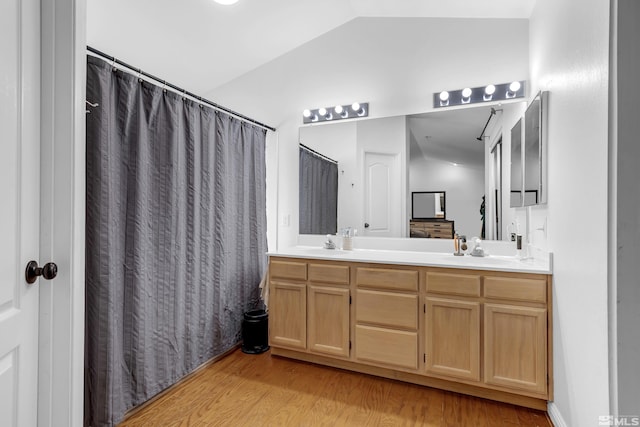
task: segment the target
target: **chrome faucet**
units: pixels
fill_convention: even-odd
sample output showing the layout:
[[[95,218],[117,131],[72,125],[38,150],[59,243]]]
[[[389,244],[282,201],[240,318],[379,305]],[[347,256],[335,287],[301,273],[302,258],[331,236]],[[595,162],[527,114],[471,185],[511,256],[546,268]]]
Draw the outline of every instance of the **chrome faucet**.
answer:
[[[336,248],[336,244],[335,243],[332,239],[330,234],[325,235],[327,239],[324,243],[324,248],[327,249],[334,249]]]

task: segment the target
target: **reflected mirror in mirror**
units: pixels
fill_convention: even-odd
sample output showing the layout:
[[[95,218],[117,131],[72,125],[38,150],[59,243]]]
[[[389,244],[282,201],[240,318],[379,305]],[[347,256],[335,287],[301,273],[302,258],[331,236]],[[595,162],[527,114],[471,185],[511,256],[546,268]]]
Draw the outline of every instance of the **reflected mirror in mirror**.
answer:
[[[510,199],[510,207],[521,207],[523,203],[522,197],[523,187],[522,183],[523,179],[522,156],[522,118],[513,127],[511,130],[511,173],[510,180],[511,184]]]
[[[446,192],[430,192],[412,192],[412,219],[446,219]]]

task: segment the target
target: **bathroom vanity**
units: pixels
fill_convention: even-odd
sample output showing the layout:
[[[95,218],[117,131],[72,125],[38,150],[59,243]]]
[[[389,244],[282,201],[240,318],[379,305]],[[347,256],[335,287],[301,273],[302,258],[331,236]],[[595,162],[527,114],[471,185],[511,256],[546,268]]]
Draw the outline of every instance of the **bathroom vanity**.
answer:
[[[270,342],[272,354],[457,392],[543,410],[553,397],[551,316],[552,312],[550,263],[524,262],[511,257],[455,257],[451,254],[402,251],[363,250],[345,251],[306,247],[296,247],[269,255],[269,284]]]

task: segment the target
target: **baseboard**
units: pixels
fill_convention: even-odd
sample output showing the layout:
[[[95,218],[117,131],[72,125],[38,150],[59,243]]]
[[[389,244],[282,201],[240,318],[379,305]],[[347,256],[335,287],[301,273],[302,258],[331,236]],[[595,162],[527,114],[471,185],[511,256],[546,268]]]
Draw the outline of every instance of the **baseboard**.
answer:
[[[547,411],[552,423],[555,427],[568,427],[567,423],[564,420],[561,413],[557,406],[554,402],[549,402]]]

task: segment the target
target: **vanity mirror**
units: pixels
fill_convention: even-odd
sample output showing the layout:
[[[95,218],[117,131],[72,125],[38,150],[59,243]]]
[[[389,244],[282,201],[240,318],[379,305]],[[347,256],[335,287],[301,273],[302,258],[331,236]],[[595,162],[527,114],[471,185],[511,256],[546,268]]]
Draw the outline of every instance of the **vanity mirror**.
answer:
[[[501,193],[490,183],[501,182],[507,188],[510,181],[497,179],[492,174],[502,173],[502,164],[498,162],[497,171],[489,171],[493,163],[489,160],[485,171],[485,159],[490,159],[490,151],[503,137],[506,146],[510,140],[509,131],[517,117],[521,116],[524,109],[524,102],[512,102],[501,105],[469,107],[404,116],[362,120],[353,122],[302,126],[299,130],[299,142],[338,161],[338,211],[337,228],[354,227],[359,229],[359,235],[365,235],[367,223],[373,227],[373,221],[367,217],[366,198],[383,192],[380,185],[366,186],[367,150],[393,157],[397,163],[399,180],[404,180],[404,184],[389,186],[397,194],[396,188],[404,188],[403,201],[391,203],[375,212],[386,219],[395,216],[399,232],[392,237],[409,237],[411,219],[416,217],[411,195],[442,193],[442,210],[431,214],[418,213],[419,217],[450,221],[455,226],[453,231],[469,236],[482,236],[483,226],[496,228],[495,224],[510,224],[510,218],[502,218],[503,213],[495,199]],[[491,121],[484,136],[478,139],[490,116]],[[487,224],[483,224],[481,208],[485,208]],[[487,238],[504,234],[487,232]],[[508,164],[504,164],[505,177],[508,177]],[[493,106],[497,114],[490,113]],[[396,174],[391,167],[389,173]],[[486,204],[482,203],[486,193]]]

